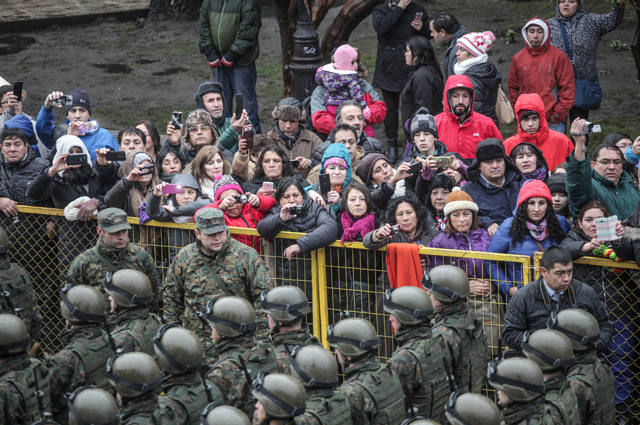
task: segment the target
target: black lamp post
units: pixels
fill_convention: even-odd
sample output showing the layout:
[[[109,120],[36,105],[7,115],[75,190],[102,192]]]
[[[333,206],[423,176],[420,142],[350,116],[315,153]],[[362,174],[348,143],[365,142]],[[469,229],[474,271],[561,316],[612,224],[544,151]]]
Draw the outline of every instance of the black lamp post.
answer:
[[[303,101],[305,97],[310,96],[315,86],[315,74],[317,69],[322,63],[322,56],[320,48],[319,36],[312,23],[309,5],[306,0],[299,0],[299,16],[297,29],[293,36],[294,44],[292,59],[290,66],[292,72],[295,91],[295,96],[298,100]]]

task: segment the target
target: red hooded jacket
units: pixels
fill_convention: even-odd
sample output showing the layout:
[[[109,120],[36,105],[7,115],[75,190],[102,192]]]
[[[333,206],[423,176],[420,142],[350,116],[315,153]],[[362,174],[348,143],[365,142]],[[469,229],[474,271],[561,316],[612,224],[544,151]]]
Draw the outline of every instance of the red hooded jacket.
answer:
[[[473,159],[476,155],[476,148],[479,143],[488,138],[495,138],[503,140],[502,136],[492,119],[479,113],[472,111],[474,88],[469,78],[464,75],[452,75],[447,80],[444,93],[444,99],[445,111],[435,117],[437,126],[438,135],[438,139],[447,146],[449,152],[457,152],[465,159]],[[457,88],[465,88],[470,90],[472,101],[469,106],[467,115],[461,124],[459,120],[459,117],[453,113],[449,101],[449,91]]]
[[[260,207],[256,209],[244,203],[240,216],[235,218],[229,217],[225,212],[224,216],[226,225],[230,227],[237,227],[254,229],[257,228],[257,224],[276,203],[274,198],[269,196],[264,196],[258,195],[261,201]],[[248,246],[254,248],[260,255],[261,251],[260,236],[253,236],[237,234],[232,234],[232,238]],[[217,208],[224,199],[219,200],[202,208]],[[195,221],[195,213],[194,218]]]
[[[569,138],[563,134],[549,129],[548,125],[545,119],[541,119],[538,132],[532,135],[525,133],[522,128],[519,119],[517,134],[507,139],[504,143],[505,150],[508,156],[514,147],[520,143],[527,142],[537,146],[542,152],[546,160],[550,171],[553,172],[558,165],[565,162],[567,157],[570,155],[574,148],[573,144]],[[532,110],[537,112],[541,118],[545,116],[545,110],[543,102],[538,94],[523,94],[517,99],[515,110],[516,117],[520,117],[520,111],[527,110]]]
[[[542,98],[545,107],[547,121],[565,122],[568,111],[573,106],[575,95],[575,80],[572,65],[567,55],[561,50],[551,45],[551,37],[548,23],[544,19],[537,17],[530,20],[521,31],[525,42],[525,48],[516,54],[512,60],[508,78],[509,96],[510,102],[515,111],[516,101],[520,95],[528,93],[536,93]],[[534,25],[542,27],[545,34],[544,43],[539,47],[531,47],[526,36],[527,27]]]

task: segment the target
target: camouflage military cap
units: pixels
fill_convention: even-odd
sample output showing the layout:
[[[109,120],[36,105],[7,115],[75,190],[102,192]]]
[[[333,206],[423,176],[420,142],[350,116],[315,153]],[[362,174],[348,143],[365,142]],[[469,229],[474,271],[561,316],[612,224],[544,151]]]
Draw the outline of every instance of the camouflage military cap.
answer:
[[[110,233],[114,233],[123,230],[132,228],[127,220],[127,216],[126,212],[120,209],[116,208],[107,208],[107,209],[100,211],[97,216],[98,220],[98,224],[105,232]]]
[[[226,225],[223,212],[216,208],[205,208],[200,210],[196,214],[196,228],[202,233],[207,235],[221,232],[227,230],[228,226]]]

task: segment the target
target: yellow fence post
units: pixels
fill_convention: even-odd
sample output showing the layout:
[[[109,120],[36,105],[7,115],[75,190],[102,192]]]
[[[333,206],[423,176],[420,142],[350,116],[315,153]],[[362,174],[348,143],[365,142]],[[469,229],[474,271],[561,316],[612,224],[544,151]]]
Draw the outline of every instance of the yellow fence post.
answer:
[[[313,272],[315,280],[313,287],[314,317],[314,335],[319,338],[327,349],[329,349],[327,338],[327,329],[329,322],[328,315],[327,281],[325,248],[317,249],[317,260]]]

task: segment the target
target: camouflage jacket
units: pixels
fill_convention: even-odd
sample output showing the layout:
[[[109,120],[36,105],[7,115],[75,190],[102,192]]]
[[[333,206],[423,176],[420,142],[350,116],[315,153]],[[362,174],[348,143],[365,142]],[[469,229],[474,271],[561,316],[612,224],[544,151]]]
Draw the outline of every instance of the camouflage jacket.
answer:
[[[290,375],[290,364],[289,360],[290,352],[298,345],[322,345],[317,338],[309,333],[308,328],[292,331],[287,331],[273,335],[272,336],[272,342],[276,356],[276,360],[284,373]]]
[[[170,416],[172,412],[161,412],[159,401],[155,391],[132,400],[128,400],[128,402],[121,411],[120,425],[184,425],[184,422],[180,422],[177,418]]]
[[[576,396],[570,388],[567,378],[566,373],[560,373],[560,374],[545,380],[545,407],[553,419],[555,424],[570,425],[580,425],[580,419],[578,414],[578,404]],[[571,397],[568,402],[573,404],[573,406],[566,406],[561,410],[557,407],[549,402],[548,399],[553,393],[567,394]],[[575,412],[575,415],[568,415],[567,412]]]
[[[46,364],[50,370],[51,394],[51,401],[52,411],[55,421],[64,424],[68,423],[67,393],[71,393],[79,387],[87,385],[96,385],[96,382],[87,382],[87,369],[79,356],[72,350],[71,346],[75,342],[89,339],[98,341],[106,338],[106,334],[99,326],[91,325],[67,330],[61,334],[60,338],[66,346],[57,354],[49,358]],[[102,353],[109,357],[116,355],[112,351],[110,345],[107,344],[104,349],[109,351],[109,353]],[[109,390],[109,387],[102,389]]]
[[[182,375],[166,375],[162,383],[162,391],[166,394],[160,397],[159,402],[160,410],[163,416],[168,417],[176,418],[180,424],[199,424],[199,415],[209,402],[224,403],[224,399],[222,395],[215,385],[209,381],[203,381],[198,372]],[[205,396],[201,401],[198,397],[194,397],[189,393],[181,398],[182,403],[175,400],[182,389],[193,392],[199,395],[204,392]],[[199,412],[195,419],[194,423],[190,417],[186,405],[202,406],[198,408]],[[206,394],[205,382],[210,386],[210,393],[211,401]]]
[[[38,340],[42,329],[42,317],[38,303],[38,300],[31,280],[28,274],[17,264],[11,264],[9,255],[0,257],[0,311],[13,312],[14,308],[22,308],[20,315],[26,325],[31,337],[31,345]],[[4,291],[8,291],[9,297],[3,294]],[[9,287],[10,281],[14,287]],[[10,304],[14,304],[12,308]]]
[[[502,410],[502,425],[554,425],[562,422],[554,422],[554,418],[545,408],[544,401],[544,397],[541,396],[529,402],[512,402],[506,405]],[[502,407],[500,403],[498,407]]]
[[[576,396],[582,424],[593,425],[614,421],[615,413],[615,380],[608,365],[598,358],[595,350],[575,353],[576,362],[568,374],[568,380],[571,387]]]
[[[2,379],[0,382],[0,424],[5,425],[30,425],[31,421],[26,419],[27,407],[22,394],[14,384]],[[0,364],[0,377],[10,372],[32,369],[32,363],[28,356],[24,354]],[[44,398],[45,408],[50,408],[49,402],[50,395],[48,390],[44,391]],[[41,386],[40,391],[45,390]]]
[[[153,345],[154,338],[161,325],[161,321],[155,314],[151,313],[147,307],[139,307],[141,308],[125,309],[121,311],[116,310],[114,318],[116,328],[112,330],[112,337],[117,348],[122,348],[124,353],[138,351],[142,351],[155,358],[156,354]],[[156,325],[152,326],[151,329],[147,330],[140,335],[146,342],[145,346],[146,350],[141,347],[139,343],[133,335],[127,331],[127,325],[135,321],[145,321],[150,315],[154,316],[154,321]]]
[[[127,243],[126,247],[120,250],[114,250],[106,248],[99,237],[95,247],[86,251],[74,259],[68,271],[66,282],[75,285],[82,284],[97,287],[105,296],[107,303],[108,324],[112,327],[114,323],[113,313],[110,309],[109,296],[106,292],[103,285],[108,271],[113,271],[104,264],[100,257],[95,253],[94,248],[112,264],[115,270],[126,269],[131,269],[139,271],[147,275],[150,280],[155,298],[158,296],[158,277],[156,273],[155,262],[151,256],[143,249],[131,243]],[[152,310],[157,306],[155,300]]]
[[[333,397],[334,402],[342,404],[349,403],[344,396],[335,392],[331,389],[315,389],[306,388],[307,392],[307,409],[305,413],[295,418],[295,425],[323,425],[316,416],[309,411],[309,406],[313,406],[315,400],[322,399],[328,399]],[[352,425],[350,414],[347,420],[342,419],[338,421],[325,422],[325,425]],[[322,416],[323,420],[326,420],[326,416],[331,415],[324,411],[316,411],[315,413]]]
[[[276,361],[271,344],[256,344],[256,339],[251,335],[245,335],[235,338],[224,338],[217,344],[221,359],[215,363],[205,378],[212,382],[220,391],[225,399],[225,404],[235,407],[243,411],[249,418],[253,417],[255,402],[247,402],[251,397],[251,385],[240,366],[230,359],[241,354],[252,380],[256,378],[261,369],[282,373]],[[257,361],[262,360],[264,367],[253,367],[247,360],[253,358]]]
[[[180,250],[170,267],[166,278],[163,296],[163,305],[165,317],[169,322],[178,324],[195,332],[203,342],[207,365],[212,366],[219,357],[210,335],[211,330],[201,322],[197,315],[197,311],[205,311],[208,300],[216,300],[230,295],[244,298],[251,302],[259,316],[259,322],[256,334],[259,339],[267,340],[269,333],[267,324],[266,313],[260,313],[260,294],[269,288],[269,277],[267,269],[263,261],[254,249],[228,237],[220,251],[213,256],[207,256],[201,250],[198,243],[191,244]],[[227,288],[221,289],[210,275],[205,262],[215,271]]]

